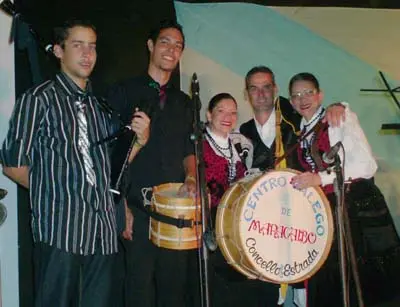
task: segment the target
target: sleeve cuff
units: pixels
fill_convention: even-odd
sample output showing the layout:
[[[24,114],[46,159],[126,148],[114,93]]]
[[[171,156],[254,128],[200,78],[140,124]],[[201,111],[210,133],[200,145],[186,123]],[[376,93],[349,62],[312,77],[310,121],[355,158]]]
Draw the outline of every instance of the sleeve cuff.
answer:
[[[0,152],[0,162],[3,166],[10,167],[17,167],[28,166],[29,164],[29,157],[25,156],[21,156],[19,153],[20,148],[15,148],[12,150],[4,150],[4,147]]]
[[[332,172],[328,173],[327,171],[323,171],[318,173],[321,179],[321,185],[324,186],[328,185],[329,184],[333,184],[335,176],[336,175]]]

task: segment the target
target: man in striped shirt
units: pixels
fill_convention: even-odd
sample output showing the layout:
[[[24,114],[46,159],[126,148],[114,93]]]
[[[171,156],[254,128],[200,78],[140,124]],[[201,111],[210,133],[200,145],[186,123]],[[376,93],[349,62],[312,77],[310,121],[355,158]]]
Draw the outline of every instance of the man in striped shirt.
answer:
[[[114,263],[114,255],[117,251],[117,238],[115,209],[110,189],[110,172],[109,149],[106,143],[96,143],[112,133],[112,123],[110,111],[99,103],[91,91],[91,86],[88,79],[96,63],[96,44],[97,36],[94,26],[85,21],[71,20],[54,29],[54,54],[60,61],[61,71],[55,77],[24,93],[17,101],[10,122],[8,134],[2,148],[1,158],[4,174],[19,184],[29,189],[32,214],[31,223],[35,245],[35,306],[98,306],[110,307],[111,274]],[[146,126],[148,119],[139,114],[139,125],[132,122],[131,126],[138,136],[141,145],[147,143]]]

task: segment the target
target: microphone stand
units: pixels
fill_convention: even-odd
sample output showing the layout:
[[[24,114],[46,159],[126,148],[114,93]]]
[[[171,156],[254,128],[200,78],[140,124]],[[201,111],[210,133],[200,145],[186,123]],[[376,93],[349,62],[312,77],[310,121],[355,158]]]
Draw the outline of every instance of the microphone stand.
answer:
[[[33,84],[38,84],[43,81],[39,60],[38,47],[46,54],[51,55],[51,59],[56,59],[52,51],[52,45],[48,44],[46,45],[42,39],[30,24],[26,20],[23,15],[16,10],[16,5],[9,0],[4,0],[0,2],[0,9],[13,18],[10,37],[10,42],[15,41],[16,47],[19,50],[26,50],[28,56],[32,77]]]
[[[350,265],[353,275],[356,290],[358,305],[360,307],[364,307],[360,280],[357,265],[355,252],[351,232],[350,223],[347,211],[347,207],[344,200],[344,183],[343,172],[339,155],[336,153],[334,160],[334,169],[336,177],[334,181],[334,189],[336,197],[336,223],[338,236],[339,259],[343,301],[343,307],[350,307],[349,279],[347,269],[347,260],[350,260]]]
[[[196,194],[197,198],[200,202],[201,208],[201,213],[202,237],[201,244],[198,248],[198,260],[201,303],[202,307],[210,307],[209,280],[209,253],[207,243],[207,238],[211,237],[209,225],[210,212],[206,188],[205,169],[203,155],[203,130],[204,124],[201,122],[200,117],[201,103],[199,95],[199,85],[196,73],[194,73],[192,79],[191,88],[192,94],[192,98],[194,105],[194,132],[191,137],[195,145],[197,186],[196,189]]]

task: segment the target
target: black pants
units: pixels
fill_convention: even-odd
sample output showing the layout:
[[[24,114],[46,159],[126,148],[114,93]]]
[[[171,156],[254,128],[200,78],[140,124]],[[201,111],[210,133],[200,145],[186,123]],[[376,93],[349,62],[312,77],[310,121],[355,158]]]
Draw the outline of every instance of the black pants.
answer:
[[[148,239],[148,221],[136,213],[134,224],[134,236],[133,241],[124,241],[125,251],[126,266],[125,287],[125,294],[126,306],[143,307],[151,307],[156,306],[160,307],[185,306],[188,291],[187,278],[187,268],[189,256],[194,254],[194,250],[174,250],[157,247]]]
[[[237,272],[232,268],[223,260],[222,266],[216,267],[216,258],[223,257],[218,250],[214,252],[210,252],[208,265],[209,267],[208,281],[209,297],[210,307],[223,307],[227,306],[232,307],[277,307],[279,292],[279,285],[265,282],[258,280],[251,280]],[[188,285],[189,285],[187,306],[194,307],[200,307],[201,305],[199,271],[197,254],[190,257],[189,266],[189,276]]]
[[[36,243],[35,246],[35,307],[73,307],[77,306],[82,307],[111,307],[111,286],[112,282],[111,275],[114,263],[114,255],[107,256],[98,254],[86,256],[72,254],[42,243]]]
[[[227,306],[232,307],[276,307],[279,296],[279,285],[265,282],[258,280],[251,280],[237,271],[229,265],[219,249],[213,252],[209,252],[208,265],[209,269],[208,276],[208,283],[210,307],[223,307]],[[188,268],[189,282],[190,287],[189,291],[190,299],[187,305],[193,307],[201,307],[200,297],[199,264],[197,255],[193,255],[190,259]],[[216,207],[211,212],[215,221]]]

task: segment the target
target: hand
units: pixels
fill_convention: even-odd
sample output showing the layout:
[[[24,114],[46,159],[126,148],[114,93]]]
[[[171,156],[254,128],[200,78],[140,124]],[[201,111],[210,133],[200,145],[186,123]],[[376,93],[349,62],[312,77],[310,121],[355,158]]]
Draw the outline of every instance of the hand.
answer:
[[[328,122],[330,126],[335,127],[339,127],[341,123],[341,122],[345,120],[345,106],[339,103],[335,103],[329,106],[328,106],[324,117],[322,121],[324,123]]]
[[[314,187],[319,186],[322,184],[321,179],[318,173],[305,172],[300,174],[293,177],[292,178],[290,182],[295,189],[301,190],[310,187]]]
[[[132,241],[133,239],[133,227],[134,217],[132,211],[126,206],[125,206],[126,224],[125,229],[122,233],[122,236],[124,239]]]
[[[136,108],[131,122],[131,126],[132,130],[136,133],[137,137],[137,141],[139,145],[144,146],[147,142],[150,135],[150,118],[143,112]]]
[[[180,188],[178,192],[178,195],[183,196],[189,196],[193,198],[197,197],[196,196],[196,186],[197,188],[196,179],[192,176],[187,176],[184,183]]]

